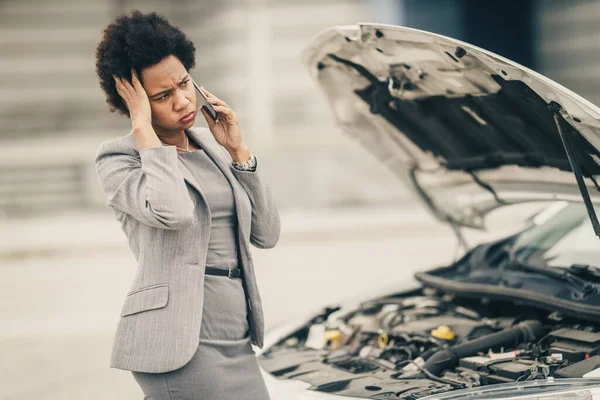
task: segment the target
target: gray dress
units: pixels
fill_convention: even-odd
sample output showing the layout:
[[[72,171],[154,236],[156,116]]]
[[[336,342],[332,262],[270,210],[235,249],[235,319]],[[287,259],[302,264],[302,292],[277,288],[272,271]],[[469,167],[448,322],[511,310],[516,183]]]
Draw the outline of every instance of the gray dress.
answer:
[[[198,400],[202,399],[219,400],[235,400],[239,399],[270,400],[254,351],[250,342],[246,300],[242,279],[238,278],[232,279],[225,276],[205,275],[204,292],[204,301],[199,346],[191,361],[179,369],[163,373],[149,373],[133,371],[133,376],[143,391],[145,400]],[[237,220],[232,189],[227,179],[208,155],[202,149],[188,153],[179,153],[179,158],[198,181],[206,198],[212,215],[211,228],[206,265],[226,269],[238,266]]]

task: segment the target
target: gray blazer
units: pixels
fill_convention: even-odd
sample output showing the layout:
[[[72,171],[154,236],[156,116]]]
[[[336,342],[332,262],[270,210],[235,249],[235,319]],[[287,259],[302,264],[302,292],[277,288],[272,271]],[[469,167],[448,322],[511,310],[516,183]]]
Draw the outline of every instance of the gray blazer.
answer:
[[[198,347],[203,305],[204,272],[211,222],[211,213],[199,184],[181,161],[174,146],[152,147],[139,152],[132,132],[124,136],[101,143],[96,155],[95,164],[98,181],[108,200],[107,205],[112,207],[137,261],[135,277],[125,298],[113,343],[110,367],[124,370],[155,373],[171,371],[182,367],[192,358]],[[261,300],[256,281],[249,243],[259,248],[271,248],[277,243],[280,233],[280,222],[275,200],[265,181],[259,161],[255,172],[240,171],[232,167],[230,155],[214,138],[208,129],[192,127],[188,132],[193,140],[213,159],[232,185],[237,214],[240,262],[244,272],[243,282],[246,293],[251,342],[262,349],[264,338],[264,320]]]

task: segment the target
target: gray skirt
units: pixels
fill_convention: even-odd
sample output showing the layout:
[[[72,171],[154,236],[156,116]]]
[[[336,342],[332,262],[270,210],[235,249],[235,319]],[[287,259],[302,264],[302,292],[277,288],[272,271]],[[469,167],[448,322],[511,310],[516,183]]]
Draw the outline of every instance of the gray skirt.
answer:
[[[265,383],[260,372],[256,356],[250,342],[246,298],[241,278],[231,279],[225,276],[205,275],[203,315],[201,325],[199,346],[192,359],[184,366],[176,370],[163,373],[131,372],[144,393],[144,400],[198,400],[202,399],[219,400],[235,400],[239,399],[270,400]]]

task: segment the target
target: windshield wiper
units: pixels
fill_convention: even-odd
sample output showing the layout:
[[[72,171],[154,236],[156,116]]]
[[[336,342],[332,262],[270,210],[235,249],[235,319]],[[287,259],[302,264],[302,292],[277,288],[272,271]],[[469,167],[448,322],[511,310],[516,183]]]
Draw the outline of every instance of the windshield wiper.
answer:
[[[592,265],[584,264],[572,264],[568,269],[568,271],[579,276],[591,278],[600,279],[600,268]]]
[[[508,262],[505,267],[514,270],[522,270],[522,271],[535,273],[566,282],[578,290],[583,297],[585,297],[596,292],[597,290],[596,285],[580,277],[575,273],[569,269],[558,268],[532,265],[513,260]]]
[[[554,101],[550,101],[548,108],[550,112],[552,112],[556,126],[566,152],[568,160],[573,171],[589,217],[596,236],[600,237],[600,225],[586,185],[569,136],[563,129],[561,123],[562,116],[560,112],[562,108],[560,104]]]
[[[517,260],[514,250],[510,246],[506,246],[504,249],[508,255],[508,259],[502,268],[502,270],[509,269],[535,273],[559,280],[564,281],[568,283],[579,291],[581,297],[585,297],[589,295],[597,292],[596,285],[580,277],[578,271],[576,264],[567,269],[561,268],[542,266],[533,265]],[[600,277],[600,269],[597,270]]]

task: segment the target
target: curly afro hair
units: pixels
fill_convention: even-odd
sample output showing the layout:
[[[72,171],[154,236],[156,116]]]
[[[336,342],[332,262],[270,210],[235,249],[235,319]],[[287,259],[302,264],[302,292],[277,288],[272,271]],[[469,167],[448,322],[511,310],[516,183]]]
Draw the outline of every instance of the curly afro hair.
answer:
[[[171,55],[176,56],[189,72],[195,65],[195,49],[194,45],[181,30],[169,23],[166,18],[154,12],[144,14],[137,10],[133,10],[130,15],[122,15],[118,17],[105,28],[101,41],[96,49],[96,72],[99,78],[101,88],[105,92],[108,105],[111,112],[119,111],[122,115],[130,116],[123,100],[117,92],[113,75],[127,78],[131,83],[131,68],[134,68],[141,81],[142,77],[141,73],[143,69],[157,64],[165,58]]]

